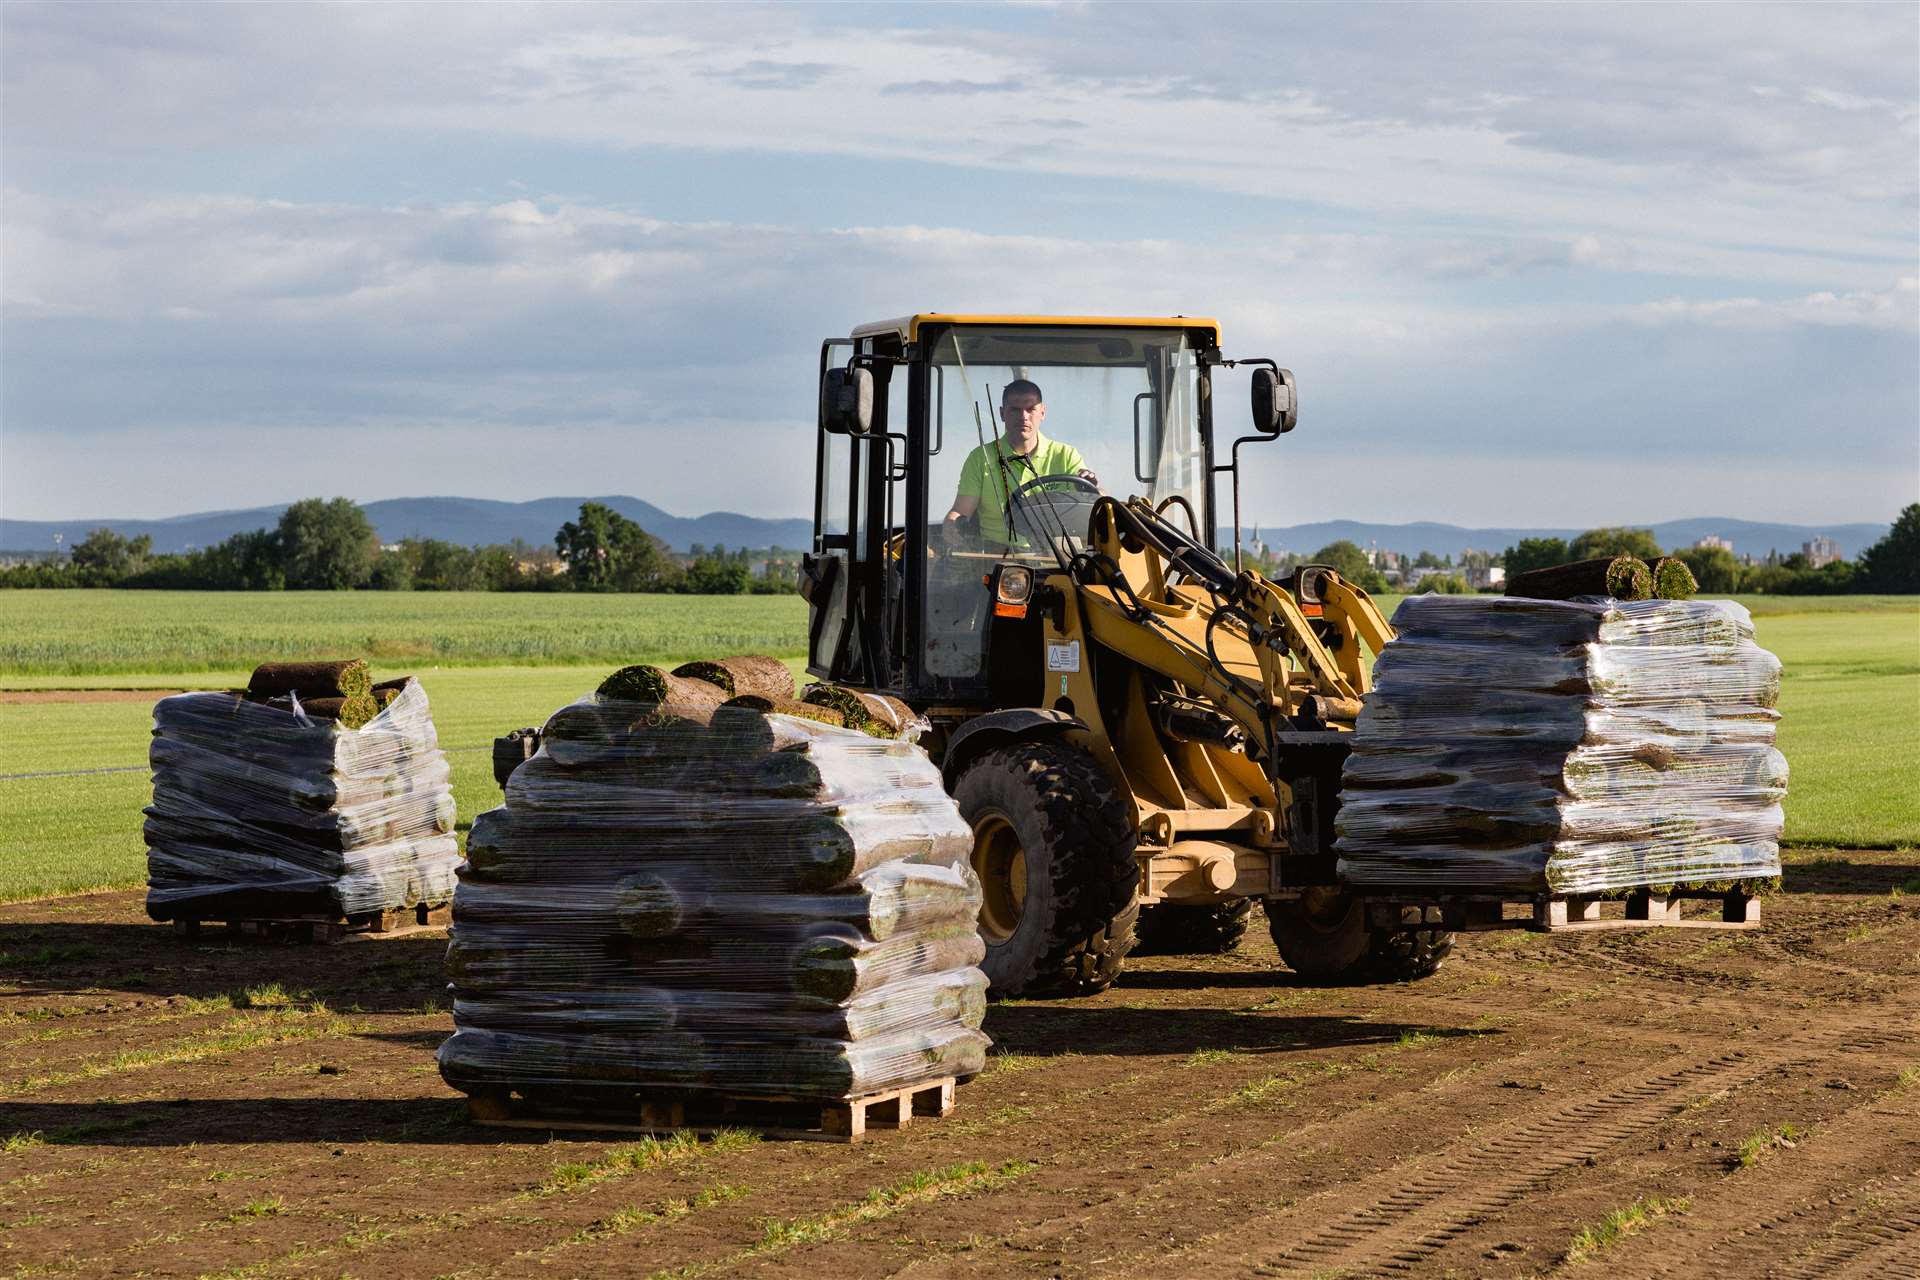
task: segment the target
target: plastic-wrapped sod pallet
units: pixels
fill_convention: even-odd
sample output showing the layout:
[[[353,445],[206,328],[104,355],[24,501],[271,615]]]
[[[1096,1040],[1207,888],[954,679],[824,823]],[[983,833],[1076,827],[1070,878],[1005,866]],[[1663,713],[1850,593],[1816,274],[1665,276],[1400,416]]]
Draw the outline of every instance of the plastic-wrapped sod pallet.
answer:
[[[655,704],[587,699],[549,719],[540,751],[510,778],[505,805],[477,817],[455,901],[449,960],[456,1032],[438,1054],[446,1081],[467,1093],[513,1092],[554,1106],[699,1093],[839,1099],[979,1072],[985,1063],[983,947],[974,925],[981,894],[968,862],[972,838],[927,755],[914,745],[809,720],[734,707],[696,708],[678,716]]]
[[[149,871],[148,912],[155,919],[237,919],[289,913],[349,916],[449,900],[459,862],[448,762],[439,749],[425,691],[411,679],[379,714],[358,730],[305,714],[295,698],[273,705],[224,692],[186,693],[156,703],[151,747],[153,798],[145,813]]]
[[[1405,600],[1392,618],[1399,636],[1381,653],[1343,775],[1342,803],[1336,822],[1340,876],[1354,884],[1587,894],[1777,877],[1787,764],[1774,745],[1781,663],[1754,643],[1750,614],[1736,602],[1586,599],[1567,601],[1426,595]]]

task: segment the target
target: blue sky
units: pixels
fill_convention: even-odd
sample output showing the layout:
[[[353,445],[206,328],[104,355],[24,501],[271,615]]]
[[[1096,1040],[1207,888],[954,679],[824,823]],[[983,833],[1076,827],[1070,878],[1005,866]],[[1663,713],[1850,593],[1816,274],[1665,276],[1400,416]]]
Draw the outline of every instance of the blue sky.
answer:
[[[819,339],[913,309],[1212,314],[1231,354],[1278,356],[1302,384],[1301,430],[1249,459],[1250,517],[1271,525],[1332,518],[1566,525],[1712,514],[1812,522],[1888,519],[1920,489],[1920,7],[1870,6],[419,6],[14,5],[0,9],[0,503],[15,519],[170,514],[311,496],[635,494],[683,515],[720,508],[793,516],[808,506],[813,364]]]

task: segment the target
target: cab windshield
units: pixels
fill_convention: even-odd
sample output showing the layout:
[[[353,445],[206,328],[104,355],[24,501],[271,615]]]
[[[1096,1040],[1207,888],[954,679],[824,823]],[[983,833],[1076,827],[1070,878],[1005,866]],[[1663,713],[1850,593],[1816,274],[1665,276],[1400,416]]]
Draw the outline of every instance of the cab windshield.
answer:
[[[927,505],[934,527],[925,607],[926,669],[932,675],[965,682],[981,674],[988,605],[980,580],[995,562],[1014,559],[1046,571],[1084,546],[1091,506],[1100,496],[1145,497],[1210,545],[1212,536],[1197,526],[1205,508],[1205,452],[1199,424],[1200,369],[1197,352],[1184,330],[966,326],[947,330],[931,346]]]

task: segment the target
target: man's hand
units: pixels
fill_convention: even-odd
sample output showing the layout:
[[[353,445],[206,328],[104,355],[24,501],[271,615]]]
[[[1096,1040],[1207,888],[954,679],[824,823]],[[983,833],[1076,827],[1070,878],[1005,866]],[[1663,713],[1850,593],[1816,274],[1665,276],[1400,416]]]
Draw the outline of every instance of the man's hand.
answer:
[[[1105,490],[1101,487],[1097,476],[1091,469],[1083,467],[1076,473],[1078,477],[1090,483],[1100,492],[1104,495]]]

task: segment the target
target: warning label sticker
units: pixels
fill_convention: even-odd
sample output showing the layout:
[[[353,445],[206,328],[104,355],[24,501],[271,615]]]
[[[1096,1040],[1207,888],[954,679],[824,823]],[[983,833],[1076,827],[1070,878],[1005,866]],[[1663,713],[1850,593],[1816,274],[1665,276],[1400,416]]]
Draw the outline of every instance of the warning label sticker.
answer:
[[[1063,643],[1047,643],[1047,670],[1055,672],[1077,672],[1081,669],[1080,642],[1076,640]]]

